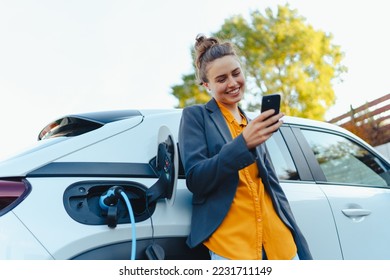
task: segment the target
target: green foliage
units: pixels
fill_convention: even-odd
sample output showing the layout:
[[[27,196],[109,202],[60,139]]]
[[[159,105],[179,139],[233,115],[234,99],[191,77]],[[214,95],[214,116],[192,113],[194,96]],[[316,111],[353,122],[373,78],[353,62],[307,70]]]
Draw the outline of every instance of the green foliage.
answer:
[[[338,46],[332,44],[332,35],[316,30],[310,25],[305,23],[305,19],[298,15],[297,11],[290,9],[287,4],[283,6],[279,6],[276,12],[267,7],[264,14],[258,11],[251,12],[249,23],[242,15],[234,16],[226,20],[219,31],[212,35],[222,39],[232,41],[238,48],[247,79],[247,92],[242,106],[248,110],[256,110],[260,109],[261,96],[276,93],[282,94],[282,102],[281,111],[288,115],[322,120],[328,108],[335,103],[335,95],[331,83],[347,70],[341,63],[344,55]],[[172,87],[172,94],[179,99],[179,107],[183,107],[191,104],[207,102],[210,98],[201,86],[196,85],[195,74],[183,76],[183,84]]]
[[[178,98],[179,102],[179,108],[182,108],[186,106],[205,103],[210,100],[210,96],[201,85],[197,84],[197,81],[195,73],[187,75],[182,75],[183,85],[176,85],[172,87],[173,95]]]

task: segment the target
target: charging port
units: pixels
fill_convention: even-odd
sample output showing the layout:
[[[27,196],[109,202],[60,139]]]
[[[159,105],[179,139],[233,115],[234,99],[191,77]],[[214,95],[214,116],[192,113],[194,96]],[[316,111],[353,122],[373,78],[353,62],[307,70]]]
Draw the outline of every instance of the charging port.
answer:
[[[81,223],[91,225],[102,225],[107,224],[107,212],[102,210],[99,203],[100,197],[112,187],[115,186],[120,186],[131,202],[134,214],[135,222],[140,222],[149,218],[154,213],[156,202],[148,203],[148,209],[146,208],[147,197],[146,197],[148,188],[145,186],[136,182],[122,181],[82,181],[71,185],[65,190],[63,198],[64,206],[68,214],[75,220]],[[117,203],[116,207],[117,224],[129,223],[129,216],[127,206],[123,203]]]

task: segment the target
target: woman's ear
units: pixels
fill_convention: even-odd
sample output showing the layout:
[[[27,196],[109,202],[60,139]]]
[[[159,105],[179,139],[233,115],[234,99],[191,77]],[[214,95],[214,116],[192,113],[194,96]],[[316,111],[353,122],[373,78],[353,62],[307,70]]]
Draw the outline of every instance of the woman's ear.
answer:
[[[208,83],[203,83],[203,85],[209,93],[211,90]]]

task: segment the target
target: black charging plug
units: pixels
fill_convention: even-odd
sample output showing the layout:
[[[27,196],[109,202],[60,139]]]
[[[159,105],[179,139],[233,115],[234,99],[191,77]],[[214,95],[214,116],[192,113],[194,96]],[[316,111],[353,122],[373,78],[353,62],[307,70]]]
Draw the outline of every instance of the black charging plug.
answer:
[[[118,212],[117,208],[118,200],[120,199],[121,193],[122,192],[124,191],[122,187],[118,186],[114,186],[110,188],[103,194],[102,194],[99,200],[99,205],[104,212],[107,213],[107,225],[111,228],[115,228],[117,224],[118,218]]]

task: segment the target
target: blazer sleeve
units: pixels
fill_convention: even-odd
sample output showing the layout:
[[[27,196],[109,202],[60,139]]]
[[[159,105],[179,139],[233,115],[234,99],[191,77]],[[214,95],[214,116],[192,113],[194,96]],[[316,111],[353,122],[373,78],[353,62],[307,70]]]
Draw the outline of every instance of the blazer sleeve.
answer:
[[[208,114],[205,109],[200,106],[193,106],[184,108],[180,125],[178,138],[180,154],[186,174],[186,180],[188,189],[199,198],[205,197],[212,192],[227,185],[233,185],[229,181],[234,180],[238,180],[238,170],[239,170],[253,163],[256,159],[256,153],[250,151],[247,147],[244,138],[240,135],[231,141],[226,143]]]

